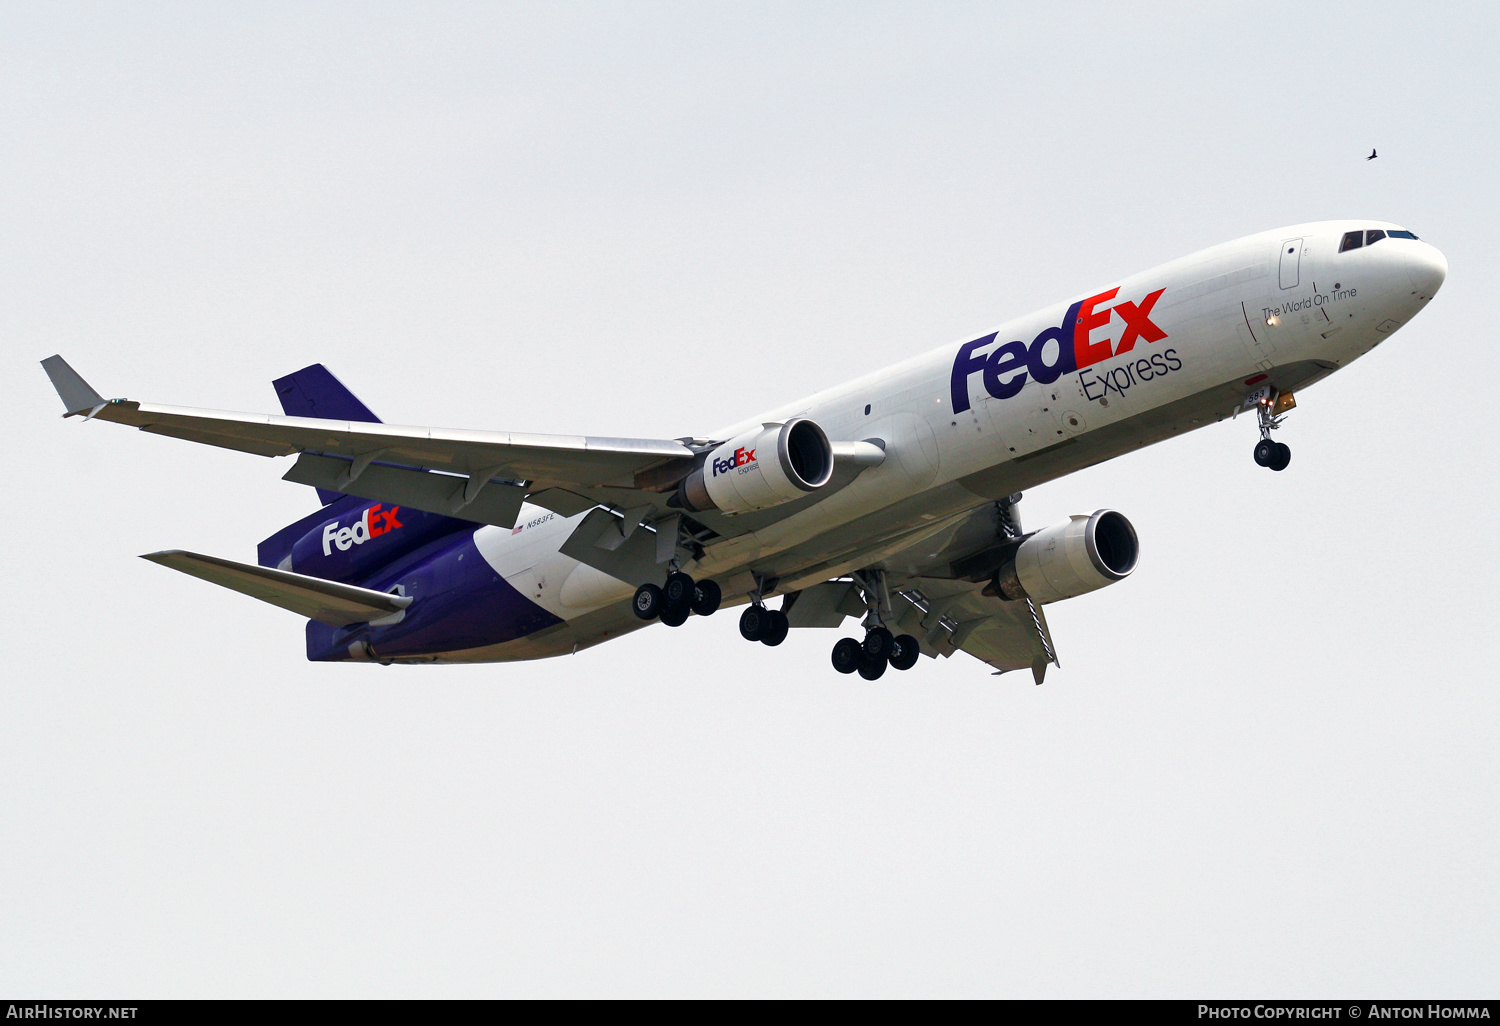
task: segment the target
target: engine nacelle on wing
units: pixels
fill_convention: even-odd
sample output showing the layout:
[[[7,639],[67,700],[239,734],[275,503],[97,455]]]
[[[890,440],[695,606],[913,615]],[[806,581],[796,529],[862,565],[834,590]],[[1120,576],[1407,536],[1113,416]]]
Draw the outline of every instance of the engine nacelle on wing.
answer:
[[[702,463],[682,482],[677,497],[688,510],[700,511],[715,509],[727,513],[744,513],[776,506],[801,497],[826,485],[832,476],[834,460],[832,447],[825,432],[813,421],[799,418],[781,424],[764,426],[731,439],[706,454]]]
[[[1029,598],[1043,604],[1074,597],[1122,580],[1135,569],[1139,552],[1137,536],[1130,522],[1120,512],[1101,510],[1091,515],[1074,515],[1069,520],[1037,532],[1024,540],[1012,558],[997,571],[993,588],[1006,598],[1013,600]]]

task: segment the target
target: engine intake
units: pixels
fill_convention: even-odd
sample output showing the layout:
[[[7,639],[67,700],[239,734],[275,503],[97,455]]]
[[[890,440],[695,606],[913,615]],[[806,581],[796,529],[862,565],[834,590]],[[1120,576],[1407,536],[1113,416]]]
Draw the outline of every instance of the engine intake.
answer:
[[[768,425],[733,438],[707,453],[701,464],[684,479],[676,495],[680,504],[691,511],[718,510],[729,514],[751,512],[786,503],[823,487],[831,479],[834,463],[833,449],[825,432],[813,421],[797,417],[782,424]]]
[[[1132,525],[1122,514],[1112,510],[1099,510],[1090,516],[1076,515],[1063,522],[1037,532],[1023,541],[1012,558],[996,572],[993,589],[1008,600],[1029,599],[1045,604],[1087,593],[1124,579],[1136,568],[1139,552],[1138,539]]]

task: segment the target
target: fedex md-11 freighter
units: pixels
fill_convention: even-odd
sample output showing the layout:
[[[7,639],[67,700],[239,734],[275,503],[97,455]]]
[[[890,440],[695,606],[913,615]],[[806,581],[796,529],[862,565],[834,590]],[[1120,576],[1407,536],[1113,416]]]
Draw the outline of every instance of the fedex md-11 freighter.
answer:
[[[1022,491],[1149,444],[1244,413],[1260,428],[1253,459],[1273,472],[1288,468],[1291,450],[1272,436],[1305,389],[1383,342],[1425,307],[1446,278],[1447,262],[1437,249],[1396,225],[1369,221],[1327,221],[1265,232],[1204,250],[732,425],[675,439],[577,437],[385,425],[320,364],[275,381],[285,417],[211,411],[102,398],[58,355],[42,362],[70,415],[268,456],[296,456],[284,479],[317,488],[323,507],[260,543],[257,566],[174,549],[146,558],[306,616],[309,660],[408,663],[505,661],[573,653],[659,620],[673,627],[726,605],[744,605],[739,630],[748,641],[777,646],[792,627],[836,627],[859,616],[865,634],[836,642],[833,667],[872,680],[928,656],[967,651],[1000,672],[1030,667],[1037,683],[1057,657],[1042,607],[1123,580],[1138,563],[1136,531],[1121,513],[1105,509],[1027,533],[1016,507]]]

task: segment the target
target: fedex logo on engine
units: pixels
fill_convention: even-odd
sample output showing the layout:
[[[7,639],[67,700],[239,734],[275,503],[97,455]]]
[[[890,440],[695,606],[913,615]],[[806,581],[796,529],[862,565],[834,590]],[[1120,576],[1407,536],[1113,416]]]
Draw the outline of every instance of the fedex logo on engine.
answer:
[[[730,471],[756,462],[756,450],[740,447],[735,450],[728,459],[713,458],[712,463],[713,476],[730,473]]]
[[[341,551],[346,551],[355,545],[359,545],[403,526],[397,517],[400,507],[394,506],[382,511],[380,502],[363,510],[360,518],[348,527],[340,527],[337,521],[326,524],[322,531],[323,554],[328,557],[335,546]]]
[[[1117,287],[1070,305],[1061,325],[1042,330],[1029,345],[1019,340],[1006,343],[986,353],[978,352],[996,341],[997,332],[961,345],[952,369],[951,392],[954,413],[970,410],[969,379],[974,373],[982,373],[985,389],[994,399],[1007,399],[1019,393],[1029,378],[1048,385],[1064,374],[1076,372],[1107,359],[1132,351],[1138,339],[1153,344],[1169,336],[1150,320],[1151,311],[1165,290],[1161,288],[1145,296],[1139,303],[1125,301],[1106,307],[1118,295]],[[1117,341],[1109,337],[1093,338],[1099,329],[1110,327],[1116,313],[1124,323]]]

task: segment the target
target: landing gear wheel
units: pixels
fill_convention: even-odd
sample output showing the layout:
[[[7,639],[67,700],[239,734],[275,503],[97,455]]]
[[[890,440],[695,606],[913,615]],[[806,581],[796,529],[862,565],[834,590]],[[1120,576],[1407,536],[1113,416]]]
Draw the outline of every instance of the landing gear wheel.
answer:
[[[888,665],[888,660],[884,658],[874,658],[864,654],[858,666],[859,675],[866,680],[873,681],[879,679],[884,673]]]
[[[1275,443],[1275,453],[1273,458],[1268,464],[1271,470],[1279,472],[1286,469],[1291,460],[1291,450],[1285,443]]]
[[[761,640],[770,624],[769,615],[771,611],[762,606],[752,605],[744,610],[740,617],[739,626],[740,633],[745,640],[753,642]]]
[[[884,661],[891,655],[894,640],[890,631],[883,627],[875,627],[867,632],[862,645],[863,651],[867,657]]]
[[[842,639],[834,646],[832,654],[832,662],[834,667],[839,673],[846,674],[852,673],[859,669],[862,658],[862,650],[858,640],[846,637]]]
[[[893,644],[895,648],[889,658],[889,662],[892,668],[903,672],[913,667],[917,661],[920,653],[919,641],[908,633],[895,637]]]
[[[692,612],[700,616],[708,616],[715,612],[721,603],[721,590],[719,585],[712,581],[703,581],[696,584],[691,605]]]
[[[1264,467],[1270,467],[1275,457],[1278,444],[1269,438],[1263,438],[1254,447],[1254,459],[1257,465]]]
[[[783,642],[787,636],[789,629],[789,623],[787,615],[779,610],[768,610],[769,623],[760,640],[764,644],[771,647],[775,647]]]
[[[689,616],[689,610],[685,608],[680,609],[668,607],[660,613],[660,622],[668,626],[675,627],[683,625],[687,620]]]
[[[663,608],[663,599],[662,590],[655,585],[647,583],[640,586],[637,590],[633,599],[632,606],[635,615],[642,620],[649,621],[657,618]]]
[[[686,611],[690,608],[695,592],[695,585],[693,579],[687,574],[676,570],[668,575],[662,587],[662,593],[668,608]]]

